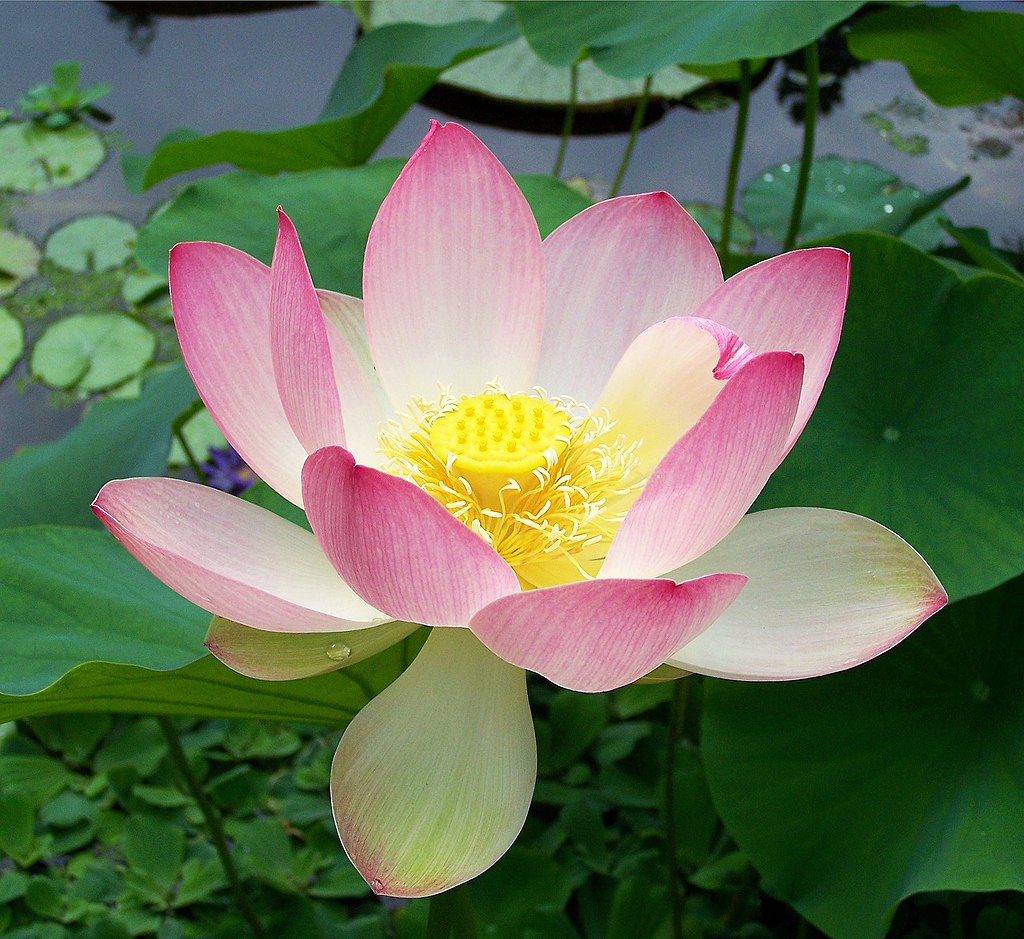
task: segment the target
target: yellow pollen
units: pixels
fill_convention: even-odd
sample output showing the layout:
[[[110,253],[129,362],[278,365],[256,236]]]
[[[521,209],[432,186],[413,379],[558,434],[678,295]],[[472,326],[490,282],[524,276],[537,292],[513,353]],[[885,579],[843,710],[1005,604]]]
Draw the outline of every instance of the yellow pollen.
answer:
[[[505,399],[515,411],[531,406],[534,425],[529,444],[517,443],[518,432],[511,428],[505,416],[505,407],[495,405],[501,401],[493,393],[464,398],[432,421],[429,431],[430,444],[439,459],[450,464],[455,471],[477,474],[492,474],[503,477],[514,477],[546,465],[550,459],[550,450],[557,456],[565,450],[571,427],[571,415],[567,409],[549,401],[540,401],[525,395],[511,395]],[[476,419],[477,433],[473,446],[468,445],[459,431],[464,429],[466,420],[481,404],[485,413]]]
[[[443,389],[436,400],[413,398],[406,411],[382,426],[379,439],[385,470],[415,483],[489,544],[514,568],[524,587],[545,586],[596,576],[614,533],[643,483],[637,451],[643,441],[626,439],[606,412],[593,413],[570,398],[552,398],[539,388],[528,394],[510,394],[494,383],[475,396],[456,397]]]

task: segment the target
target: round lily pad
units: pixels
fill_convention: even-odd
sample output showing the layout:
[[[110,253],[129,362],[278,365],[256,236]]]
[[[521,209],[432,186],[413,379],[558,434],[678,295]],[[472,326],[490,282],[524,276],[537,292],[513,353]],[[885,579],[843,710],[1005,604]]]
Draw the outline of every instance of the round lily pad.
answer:
[[[721,240],[723,213],[722,209],[707,203],[683,202],[683,206],[694,219],[713,243],[717,246]],[[753,247],[756,237],[752,227],[746,219],[734,212],[729,247],[729,253],[746,253]]]
[[[1021,810],[1021,786],[1024,779],[1024,629],[1024,577],[990,592],[958,603],[940,612],[898,647],[863,666],[826,678],[778,683],[707,681],[701,751],[715,804],[731,834],[764,877],[768,890],[789,902],[833,939],[882,939],[898,902],[914,893],[939,890],[988,891],[1019,889],[1024,880],[1024,814]]]
[[[137,374],[152,360],[156,346],[156,337],[150,329],[127,316],[117,313],[72,315],[49,326],[35,343],[30,360],[30,371],[35,378],[54,388],[93,392],[115,387]]]
[[[34,276],[38,269],[40,257],[39,249],[30,238],[20,233],[7,229],[0,229],[0,297],[10,294],[24,281]]]
[[[985,273],[961,279],[943,264],[902,241],[879,234],[855,234],[834,239],[853,256],[851,290],[841,341],[820,401],[797,444],[763,491],[756,508],[809,505],[855,512],[881,522],[908,540],[933,568],[952,599],[985,591],[1024,571],[1024,399],[1021,366],[1024,355],[1024,286],[1003,276]]]
[[[923,197],[921,191],[904,183],[888,171],[870,162],[824,157],[813,161],[809,181],[799,240],[812,241],[828,238],[836,234],[865,229],[879,230],[889,218],[901,214]],[[765,171],[744,189],[741,198],[743,212],[758,231],[780,244],[784,241],[790,218],[799,170],[799,162],[778,164]],[[903,239],[925,250],[932,250],[942,242],[945,234],[939,222],[942,213],[933,210],[901,233]]]
[[[568,96],[568,69],[547,64],[537,56],[523,37],[464,62],[445,72],[442,79],[444,84],[496,98],[527,104],[564,105]],[[457,4],[439,3],[434,0],[376,0],[369,8],[370,25],[375,27],[395,22],[412,22],[438,24],[468,19],[493,20],[505,9],[503,4],[486,0],[466,0]],[[589,59],[579,64],[577,100],[581,107],[616,106],[641,95],[645,79],[620,79],[603,72]],[[674,66],[656,71],[650,92],[656,97],[678,99],[709,82],[707,78],[687,73]]]
[[[21,323],[5,308],[0,305],[0,380],[6,377],[21,357],[24,350],[24,332]]]
[[[166,299],[167,285],[167,277],[160,274],[154,274],[144,271],[129,273],[125,278],[122,288],[122,297],[127,304],[134,305],[140,305],[152,299],[159,293]]]
[[[100,136],[93,129],[77,123],[56,131],[30,122],[13,122],[0,127],[0,188],[23,192],[39,192],[73,185],[89,177],[102,163],[106,152]]]
[[[134,247],[136,231],[133,225],[125,220],[109,214],[95,214],[78,217],[56,229],[48,238],[45,249],[46,258],[64,269],[78,273],[110,270],[122,264],[131,256]]]

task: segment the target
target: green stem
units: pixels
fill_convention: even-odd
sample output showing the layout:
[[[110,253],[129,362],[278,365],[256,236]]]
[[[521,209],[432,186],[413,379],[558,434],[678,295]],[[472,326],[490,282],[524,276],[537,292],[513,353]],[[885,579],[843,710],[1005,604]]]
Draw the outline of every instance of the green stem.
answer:
[[[578,63],[574,62],[570,69],[570,81],[569,96],[562,128],[560,144],[552,174],[555,178],[560,175],[564,161],[570,136],[571,136],[577,103],[578,83]]]
[[[206,822],[207,829],[235,899],[239,911],[249,925],[252,935],[258,939],[269,939],[268,934],[250,904],[231,856],[219,811],[209,798],[192,769],[185,754],[177,728],[172,719],[165,716],[158,716],[157,720],[168,747],[171,761],[179,775],[196,802]]]
[[[430,898],[427,928],[425,939],[477,939],[477,931],[468,892],[465,888],[455,888]]]
[[[800,230],[814,151],[814,143],[819,95],[819,70],[817,41],[812,41],[805,49],[806,101],[804,120],[804,138],[799,173],[790,221],[783,248],[785,252],[794,247]]]
[[[616,196],[620,188],[633,152],[638,134],[643,121],[650,95],[652,76],[648,75],[645,81],[641,97],[635,109],[626,148],[616,176],[609,194],[609,198]]]
[[[741,159],[744,147],[748,120],[751,85],[751,73],[749,60],[743,58],[740,62],[740,80],[737,117],[729,166],[721,229],[720,253],[723,257],[729,254],[733,213]]]
[[[684,890],[678,864],[678,843],[675,804],[674,774],[676,749],[683,734],[690,687],[689,677],[683,677],[674,683],[673,692],[667,724],[666,755],[666,776],[664,809],[666,825],[666,837],[668,885],[671,913],[673,939],[683,939],[682,923]]]
[[[201,400],[196,400],[173,420],[171,426],[173,435],[180,444],[188,462],[198,481],[204,484],[208,483],[208,478],[195,456],[184,435],[184,426],[205,407]]]

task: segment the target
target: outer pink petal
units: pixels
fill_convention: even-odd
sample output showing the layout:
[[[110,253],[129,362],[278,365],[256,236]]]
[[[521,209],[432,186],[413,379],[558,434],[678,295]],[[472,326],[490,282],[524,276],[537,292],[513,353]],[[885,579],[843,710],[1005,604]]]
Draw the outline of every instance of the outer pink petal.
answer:
[[[597,203],[563,224],[544,241],[546,297],[544,338],[536,382],[550,393],[569,395],[593,405],[615,365],[634,338],[646,328],[666,318],[691,314],[706,297],[722,284],[721,268],[715,251],[699,226],[667,192],[621,197]]]
[[[365,334],[362,300],[326,290],[317,290],[317,296],[324,316],[336,383],[342,407],[346,446],[361,464],[368,465],[379,465],[381,457],[377,450],[378,425],[392,412],[389,403],[376,375]]]
[[[358,594],[394,618],[431,625],[465,625],[479,608],[501,596],[521,590],[510,566],[485,541],[453,517],[438,502],[410,482],[356,463],[350,453],[339,446],[319,450],[307,460],[303,473],[303,487],[311,526],[331,562]]]
[[[260,629],[284,632],[338,631],[363,628],[388,619],[356,596],[335,572],[310,533],[265,510],[217,490],[184,481],[162,478],[113,480],[102,488],[92,509],[119,541],[150,571],[178,593],[212,613]]]
[[[947,603],[946,594],[925,561],[899,536],[873,521],[847,513],[817,508],[786,508],[748,514],[721,543],[697,560],[670,574],[674,578],[688,578],[723,568],[747,573],[751,581],[737,600],[707,631],[678,650],[667,661],[672,666],[726,678],[753,680],[797,679],[826,674],[857,665],[891,648]]]
[[[346,443],[337,383],[335,379],[327,328],[294,226],[286,214],[278,208],[279,229],[271,269],[270,315],[271,349],[278,391],[290,424],[299,440],[308,452],[330,445]]]
[[[175,324],[185,363],[204,403],[229,442],[261,478],[296,505],[301,505],[300,473],[306,453],[288,422],[275,379],[270,336],[270,270],[245,253],[221,244],[197,242],[175,245],[170,254],[169,281]]]
[[[701,555],[724,537],[749,508],[781,458],[796,412],[804,369],[800,355],[774,351],[751,359],[737,371],[702,418],[665,456],[630,509],[614,539],[599,576],[603,578],[659,576]]]
[[[701,305],[695,315],[723,324],[738,333],[754,352],[781,350],[799,352],[805,359],[804,387],[787,449],[795,442],[814,409],[831,366],[840,335],[849,285],[849,254],[836,248],[812,248],[795,251],[769,259],[744,270],[731,278]]]
[[[639,452],[642,473],[650,473],[668,451],[700,418],[725,386],[726,382],[751,355],[742,340],[729,330],[715,323],[691,317],[663,320],[648,328],[633,341],[616,366],[597,403],[616,421],[616,429],[628,440],[643,440]]]
[[[701,633],[737,598],[747,578],[732,574],[717,574],[680,584],[667,580],[596,580],[531,591],[499,599],[473,615],[469,628],[489,649],[504,660],[539,673],[559,685],[577,691],[592,692],[607,691],[639,679],[665,661],[669,653]]]
[[[538,228],[528,204],[505,169],[474,135],[458,124],[434,124],[383,203],[370,232],[364,264],[364,297],[368,338],[381,379],[396,407],[403,407],[414,394],[436,400],[440,385],[453,384],[455,392],[476,393],[496,379],[515,392],[530,387],[539,352],[543,322],[543,262]]]
[[[376,894],[405,897],[430,896],[462,883],[486,870],[509,848],[525,822],[536,779],[536,746],[524,673],[490,653],[465,629],[434,629],[409,669],[360,711],[344,733],[331,770],[331,795],[336,824],[347,854]]]

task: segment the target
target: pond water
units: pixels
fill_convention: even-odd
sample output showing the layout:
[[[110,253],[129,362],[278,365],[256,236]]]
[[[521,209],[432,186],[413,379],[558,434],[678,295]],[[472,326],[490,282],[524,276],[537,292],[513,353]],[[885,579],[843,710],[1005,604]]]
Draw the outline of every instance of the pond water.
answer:
[[[187,126],[206,133],[226,129],[276,129],[314,121],[354,37],[355,19],[348,11],[332,5],[305,6],[245,16],[158,17],[151,34],[130,31],[126,20],[96,2],[0,3],[0,36],[4,36],[5,58],[0,74],[0,106],[13,106],[27,88],[48,81],[52,63],[73,58],[81,63],[83,85],[106,80],[113,89],[100,105],[114,115],[113,130],[138,152],[147,152],[171,129]],[[1020,238],[1021,130],[1005,107],[938,109],[914,88],[901,65],[878,62],[844,78],[843,104],[819,121],[816,152],[873,160],[924,191],[941,188],[968,172],[973,180],[970,188],[947,203],[946,210],[957,224],[987,226],[995,243]],[[622,192],[668,189],[680,200],[721,204],[735,115],[734,107],[707,114],[673,107],[662,120],[641,132]],[[15,225],[39,241],[58,223],[85,212],[113,212],[139,224],[154,205],[183,184],[181,176],[138,196],[125,191],[116,154],[109,157],[99,172],[81,185],[27,198],[14,206]],[[802,132],[776,98],[782,68],[779,64],[753,94],[748,140],[740,173],[741,186],[766,168],[798,156]],[[75,423],[78,409],[50,410],[50,391],[34,384],[17,390],[23,367],[0,385],[0,458],[10,455],[19,445],[53,439]],[[558,146],[557,138],[467,123],[513,172],[550,172]],[[600,194],[615,173],[626,139],[625,133],[573,139],[562,174],[586,177]],[[448,117],[418,105],[409,112],[382,147],[379,155],[408,156],[426,131],[428,119]],[[873,113],[894,122],[899,133],[926,136],[929,151],[919,156],[897,150],[864,116]],[[1012,9],[1012,3],[984,3],[986,9]]]

